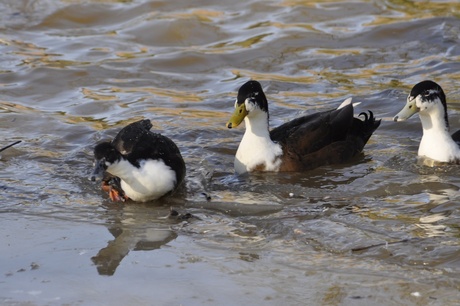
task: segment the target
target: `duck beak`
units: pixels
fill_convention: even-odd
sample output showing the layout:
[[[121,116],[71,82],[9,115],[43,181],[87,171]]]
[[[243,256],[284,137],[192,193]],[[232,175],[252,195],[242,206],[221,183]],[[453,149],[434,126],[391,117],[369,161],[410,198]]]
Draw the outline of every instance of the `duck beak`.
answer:
[[[100,160],[96,160],[94,169],[89,179],[90,180],[94,182],[95,181],[102,178],[105,170],[106,170],[105,163],[104,159]]]
[[[415,97],[408,97],[407,102],[403,109],[392,119],[395,121],[403,121],[408,119],[413,115],[419,111],[419,110],[416,105],[416,101]]]
[[[241,104],[236,106],[235,110],[229,121],[227,122],[226,127],[230,129],[238,126],[244,119],[247,115],[248,113],[245,106],[245,102]]]

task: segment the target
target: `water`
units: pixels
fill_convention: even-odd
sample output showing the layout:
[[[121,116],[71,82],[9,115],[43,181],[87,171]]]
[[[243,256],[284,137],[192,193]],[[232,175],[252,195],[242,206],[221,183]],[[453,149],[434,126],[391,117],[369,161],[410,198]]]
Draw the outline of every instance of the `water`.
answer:
[[[417,163],[416,154],[422,130],[418,118],[397,124],[389,119],[400,110],[411,87],[423,79],[432,79],[442,85],[448,97],[451,128],[460,129],[460,4],[455,1],[323,1],[170,1],[20,1],[1,2],[0,35],[0,101],[2,146],[19,139],[24,142],[3,152],[0,162],[0,223],[2,251],[0,255],[0,300],[2,305],[127,305],[223,305],[261,304],[270,305],[456,305],[460,303],[459,166],[428,167]],[[228,130],[224,126],[231,113],[238,87],[251,77],[262,82],[270,101],[271,127],[300,115],[332,108],[349,96],[362,102],[355,111],[372,110],[378,118],[384,118],[361,158],[347,165],[320,168],[307,173],[269,174],[238,177],[233,174],[233,158],[244,128]],[[92,149],[97,142],[113,137],[122,126],[142,118],[151,118],[154,128],[176,141],[187,163],[186,187],[174,196],[152,203],[124,205],[110,202],[97,185],[87,180],[92,164]],[[171,208],[195,215],[186,221],[166,218]]]

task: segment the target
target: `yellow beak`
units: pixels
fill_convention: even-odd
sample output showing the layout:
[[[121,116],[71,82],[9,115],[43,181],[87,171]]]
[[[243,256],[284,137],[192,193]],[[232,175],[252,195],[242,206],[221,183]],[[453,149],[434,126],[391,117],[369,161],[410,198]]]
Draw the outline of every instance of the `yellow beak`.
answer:
[[[244,119],[248,113],[245,106],[245,103],[242,103],[242,104],[236,107],[234,112],[229,121],[227,122],[226,127],[230,129],[238,126]]]

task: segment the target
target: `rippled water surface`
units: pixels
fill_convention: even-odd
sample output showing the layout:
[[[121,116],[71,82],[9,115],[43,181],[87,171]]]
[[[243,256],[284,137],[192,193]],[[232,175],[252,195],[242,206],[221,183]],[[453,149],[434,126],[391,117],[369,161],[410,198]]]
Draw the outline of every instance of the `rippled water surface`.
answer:
[[[353,305],[460,305],[460,189],[459,166],[427,167],[417,162],[416,156],[422,130],[417,117],[400,124],[390,120],[401,109],[413,84],[430,78],[442,85],[448,97],[451,128],[460,129],[460,4],[456,1],[229,1],[135,1],[21,0],[0,2],[0,147],[18,139],[24,142],[3,152],[0,161],[0,219],[0,304],[5,305]],[[333,108],[348,96],[362,102],[355,111],[371,110],[383,121],[358,160],[346,165],[324,167],[305,173],[251,175],[239,177],[233,174],[233,157],[245,128],[225,129],[239,87],[250,78],[261,81],[270,100],[271,126],[276,126],[295,116]],[[97,142],[113,137],[122,126],[142,118],[151,118],[155,129],[172,138],[178,144],[187,163],[186,187],[174,196],[150,203],[112,204],[98,186],[87,180],[92,166],[92,149]],[[195,217],[185,221],[165,218],[171,207]]]

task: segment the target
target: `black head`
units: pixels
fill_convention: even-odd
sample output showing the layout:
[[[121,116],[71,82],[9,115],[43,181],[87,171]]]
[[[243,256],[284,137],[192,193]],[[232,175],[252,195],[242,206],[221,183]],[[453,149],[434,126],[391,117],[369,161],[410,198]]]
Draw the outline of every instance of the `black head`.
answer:
[[[121,158],[121,154],[116,150],[110,142],[104,142],[97,144],[95,148],[94,149],[94,155],[96,160],[100,160],[104,159],[107,163],[113,163]]]
[[[109,166],[118,161],[122,158],[121,154],[116,150],[110,142],[105,142],[97,144],[94,150],[95,161],[94,170],[89,180],[95,181],[97,176],[101,177],[105,170],[106,171]]]
[[[448,125],[446,97],[444,92],[440,85],[430,80],[425,80],[415,85],[412,89],[410,93],[409,98],[415,98],[419,96],[421,102],[426,103],[436,103],[440,102],[443,106],[445,111],[445,120]]]
[[[243,104],[247,99],[248,104],[252,104],[262,110],[268,113],[268,104],[267,100],[260,83],[254,80],[250,80],[241,86],[238,92],[237,101],[236,100],[237,105]],[[247,109],[248,113],[252,109]]]
[[[446,98],[444,93],[441,87],[436,83],[430,80],[426,80],[417,84],[413,87],[409,96],[416,97],[420,94],[424,100],[427,101],[433,101],[438,97],[439,97],[441,101],[445,106],[446,102]]]

